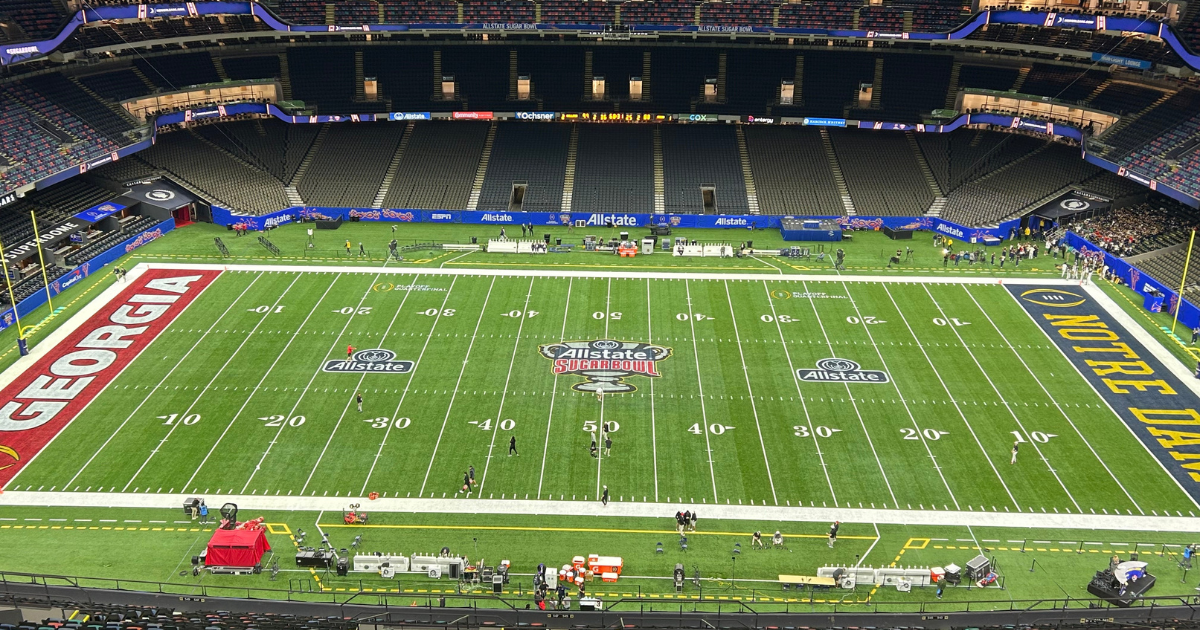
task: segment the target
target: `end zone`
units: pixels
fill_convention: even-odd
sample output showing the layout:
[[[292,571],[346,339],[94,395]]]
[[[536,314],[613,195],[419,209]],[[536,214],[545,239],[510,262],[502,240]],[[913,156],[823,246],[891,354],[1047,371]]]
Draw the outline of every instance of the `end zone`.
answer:
[[[219,269],[201,270],[144,269],[138,268],[127,283],[114,284],[36,348],[0,375],[0,472],[0,488],[4,487],[52,441],[181,313],[222,273]]]

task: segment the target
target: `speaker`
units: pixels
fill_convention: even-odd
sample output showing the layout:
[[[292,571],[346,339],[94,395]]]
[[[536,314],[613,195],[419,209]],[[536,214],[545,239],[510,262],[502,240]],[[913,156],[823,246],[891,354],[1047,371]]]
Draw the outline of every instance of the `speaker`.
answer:
[[[198,555],[193,555],[191,558],[191,564],[194,565],[199,565],[200,561],[200,556]]]
[[[746,242],[746,248],[751,249],[753,249],[753,241],[749,240],[747,241]]]
[[[544,240],[545,243],[549,244],[551,240],[551,234],[546,232],[543,236]]]
[[[477,244],[477,237],[473,236],[470,239],[471,244]]]
[[[336,574],[339,576],[346,576],[348,573],[348,559],[344,557],[338,559],[336,566]]]

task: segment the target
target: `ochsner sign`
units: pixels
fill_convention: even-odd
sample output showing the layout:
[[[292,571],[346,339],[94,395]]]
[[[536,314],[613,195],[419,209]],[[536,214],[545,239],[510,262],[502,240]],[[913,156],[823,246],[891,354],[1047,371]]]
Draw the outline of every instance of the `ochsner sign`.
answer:
[[[79,414],[159,334],[219,275],[219,271],[189,271],[156,269],[145,272],[83,324],[33,364],[24,368],[0,393],[0,489]]]

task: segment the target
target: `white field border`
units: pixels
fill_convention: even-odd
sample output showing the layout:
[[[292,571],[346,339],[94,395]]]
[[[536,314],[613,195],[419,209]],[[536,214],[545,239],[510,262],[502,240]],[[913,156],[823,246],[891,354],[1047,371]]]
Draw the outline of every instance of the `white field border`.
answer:
[[[750,506],[708,505],[709,518],[736,520],[776,520],[826,522],[832,520],[907,525],[1101,529],[1200,533],[1200,518],[1191,517],[987,512],[811,507]],[[1187,368],[1098,287],[1056,278],[1004,278],[868,275],[839,277],[837,283],[1059,286],[1083,289],[1172,372],[1191,391],[1200,397],[1200,385]],[[673,279],[761,282],[831,282],[829,275],[729,274],[714,273],[481,269],[421,269],[420,275],[503,277]],[[174,508],[190,495],[183,493],[131,493],[6,491],[0,494],[0,506],[67,507]],[[227,265],[196,263],[140,263],[129,271],[134,280],[150,269],[226,271],[413,275],[414,269],[335,266],[278,265]],[[116,282],[84,306],[29,353],[0,374],[0,387],[6,386],[114,299],[128,285]],[[482,514],[533,514],[574,516],[601,516],[599,502],[574,501],[473,499],[471,511]],[[231,494],[205,497],[209,502],[230,501],[263,510],[298,511],[336,511],[344,508],[346,497],[256,496]],[[462,499],[386,498],[369,502],[371,511],[404,513],[461,513]],[[673,510],[675,505],[649,502],[611,502],[602,515],[659,518]]]

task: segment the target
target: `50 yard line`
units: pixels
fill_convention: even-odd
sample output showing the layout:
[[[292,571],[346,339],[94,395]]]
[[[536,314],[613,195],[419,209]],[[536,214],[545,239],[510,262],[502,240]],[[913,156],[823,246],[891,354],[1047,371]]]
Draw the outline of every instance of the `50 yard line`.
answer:
[[[602,396],[600,401],[599,421],[600,441],[597,445],[597,451],[596,455],[597,463],[596,488],[596,496],[599,500],[601,496],[601,464],[603,456],[603,441],[607,434],[604,430],[604,421],[605,403]],[[605,325],[604,339],[609,339],[609,323],[611,319],[611,288],[612,280],[610,277],[607,281],[605,315],[604,319]]]
[[[181,488],[185,490],[191,484],[217,448],[240,415],[259,390],[262,384],[291,344],[296,338],[328,294],[341,274],[337,274],[320,298],[315,302],[313,307],[285,345],[251,392],[244,401],[208,452],[189,478]]]
[[[122,492],[127,490],[171,436],[177,427],[183,424],[182,419],[187,416],[212,385],[221,375],[245,345],[250,340],[261,325],[270,315],[303,274],[296,274],[292,281],[278,297],[268,310],[254,326],[217,372],[213,376],[183,413],[179,415],[180,421],[173,424],[166,434],[155,447],[123,488]]]
[[[559,376],[556,372],[551,392],[552,393],[547,421],[546,434],[543,449],[543,454],[539,479],[537,498],[540,499],[542,492],[546,459],[548,450],[548,445],[551,429],[555,400],[558,395],[557,385]],[[565,341],[565,330],[568,319],[571,295],[571,291],[573,286],[573,278],[569,278],[567,296],[562,327],[560,333],[560,343]]]
[[[420,491],[418,496],[423,496],[423,492],[426,486],[450,415],[477,336],[479,328],[483,318],[497,276],[493,275],[482,307],[465,356],[443,421]]]
[[[68,482],[64,487],[69,487],[91,463],[107,446],[162,385],[200,344],[217,325],[233,308],[258,280],[262,278],[265,272],[260,272],[233,301],[220,316],[213,320],[212,324],[167,373],[160,380],[117,428],[93,454]],[[194,299],[189,305],[194,304],[196,300]]]
[[[426,350],[434,335],[434,331],[442,316],[451,293],[459,276],[454,276],[432,325],[426,340],[418,357],[392,416],[365,480],[360,494],[365,493],[367,487],[387,442],[391,430],[398,420],[398,415],[411,386]]]
[[[727,280],[723,282],[729,307],[742,366],[758,435],[764,458],[768,479],[771,489],[774,503],[778,506],[778,499],[774,485],[767,453],[752,389],[740,337]]]

